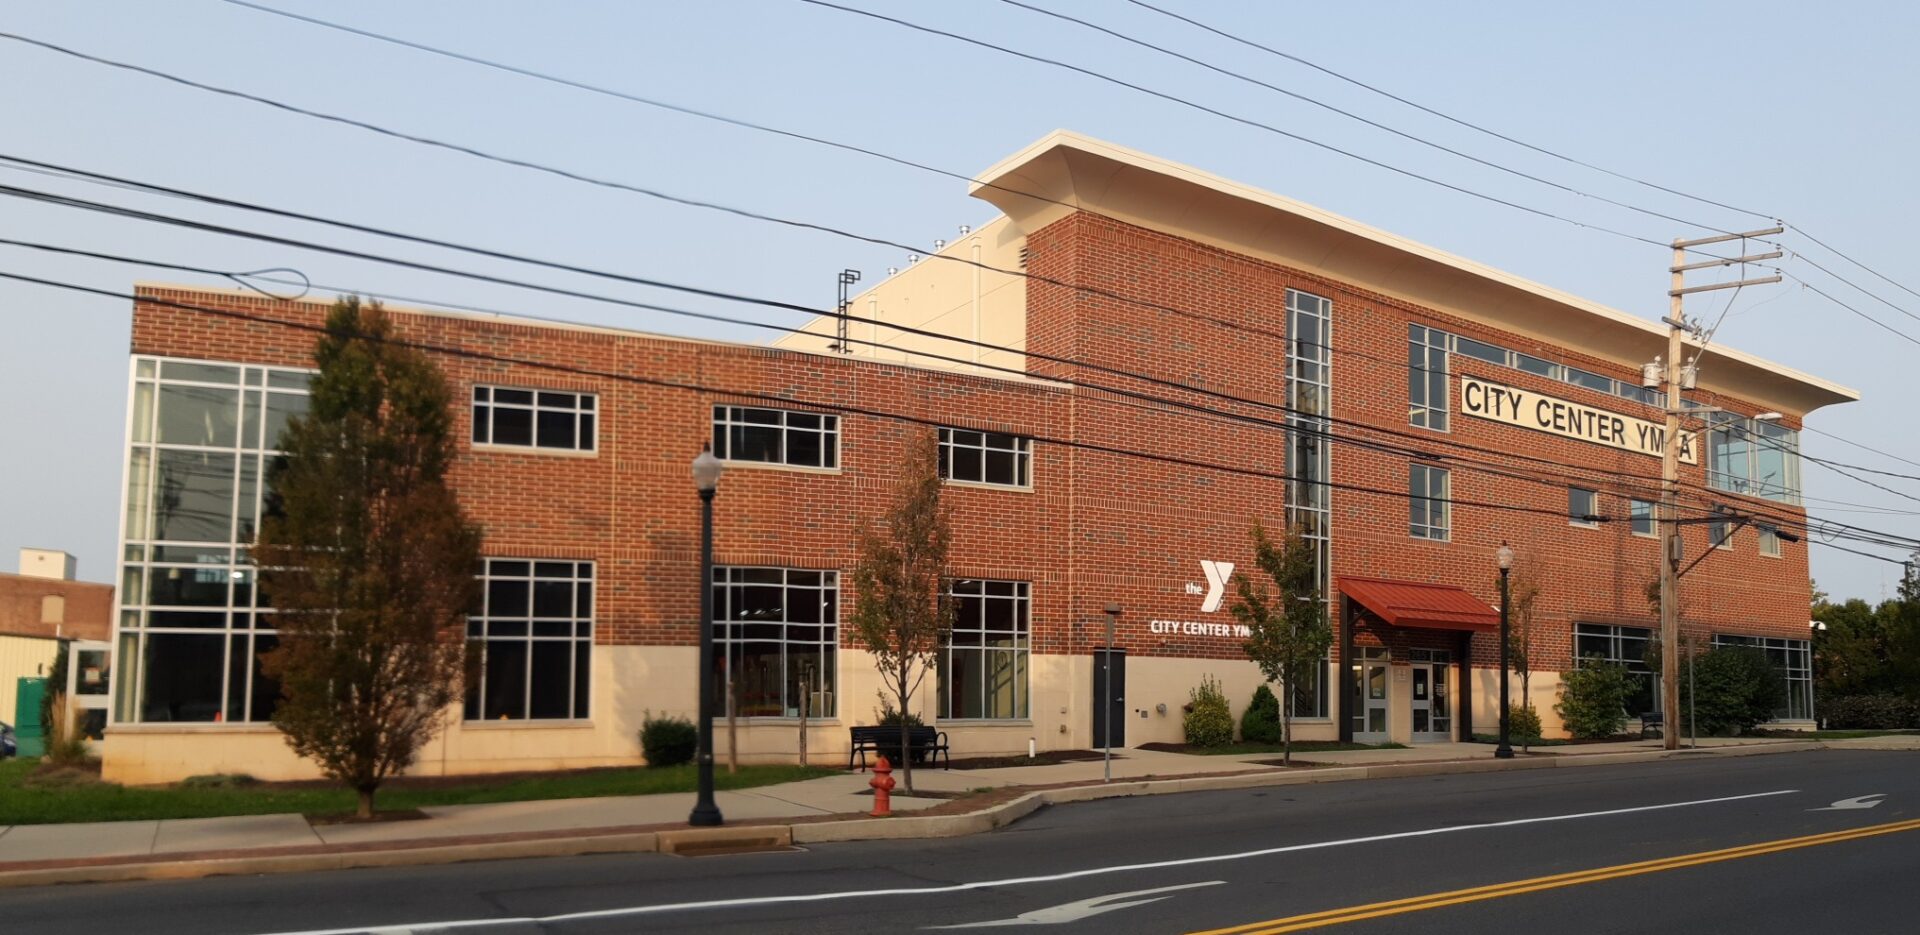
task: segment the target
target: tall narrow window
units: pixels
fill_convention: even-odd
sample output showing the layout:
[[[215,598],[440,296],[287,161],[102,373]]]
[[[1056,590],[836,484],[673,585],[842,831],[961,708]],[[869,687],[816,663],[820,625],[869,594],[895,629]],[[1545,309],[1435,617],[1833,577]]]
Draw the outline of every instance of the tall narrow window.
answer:
[[[1766,557],[1778,558],[1782,556],[1781,541],[1777,527],[1764,523],[1756,523],[1759,545],[1759,554]]]
[[[1016,487],[1028,487],[1031,444],[1030,439],[1008,434],[948,428],[940,428],[939,433],[938,471],[942,478],[954,482]]]
[[[1418,324],[1409,324],[1408,382],[1409,390],[1409,420],[1411,425],[1442,431],[1448,430],[1449,400],[1447,334]]]
[[[1417,538],[1445,541],[1450,538],[1450,475],[1446,469],[1425,465],[1415,464],[1410,466],[1409,493],[1410,535]]]
[[[944,719],[1026,719],[1029,715],[1030,606],[1028,582],[952,579],[947,582],[947,596],[954,608],[954,627],[940,663],[940,716]]]
[[[1711,509],[1711,517],[1708,524],[1709,542],[1715,548],[1732,549],[1733,523],[1728,510],[1724,506],[1714,505]]]
[[[715,567],[713,575],[717,686],[721,692],[717,710],[724,711],[729,692],[737,714],[747,717],[798,717],[805,702],[811,717],[833,717],[835,712],[838,576],[832,571],[755,567]]]
[[[1596,491],[1571,486],[1568,490],[1568,509],[1569,523],[1576,526],[1595,527],[1599,521],[1598,495]]]
[[[1288,323],[1288,401],[1290,408],[1287,457],[1288,483],[1285,510],[1289,527],[1300,529],[1314,551],[1323,608],[1330,608],[1331,562],[1331,426],[1332,302],[1327,298],[1296,290],[1286,291]],[[1312,685],[1297,685],[1289,697],[1297,717],[1328,717],[1329,708],[1324,677],[1317,677]]]
[[[586,719],[589,711],[593,625],[593,562],[488,558],[483,561],[481,614],[469,618],[468,631],[472,652],[479,657],[477,677],[469,687],[464,717],[471,721],[538,719]]]

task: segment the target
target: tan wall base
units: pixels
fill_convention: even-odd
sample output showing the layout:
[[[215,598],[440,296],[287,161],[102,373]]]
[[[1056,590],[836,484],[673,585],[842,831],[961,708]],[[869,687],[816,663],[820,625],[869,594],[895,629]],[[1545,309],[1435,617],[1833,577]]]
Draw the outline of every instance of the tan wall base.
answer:
[[[451,711],[446,732],[425,747],[409,774],[428,776],[531,771],[641,764],[638,733],[646,714],[692,718],[695,713],[697,648],[604,646],[595,650],[592,718],[578,722],[463,722]],[[144,724],[111,728],[103,745],[103,778],[127,784],[165,783],[204,774],[242,773],[273,781],[319,778],[317,767],[293,754],[280,734],[268,725]],[[955,757],[1025,754],[1030,740],[1038,751],[1092,748],[1093,665],[1090,655],[1036,655],[1030,659],[1030,717],[1019,721],[941,721],[932,716],[937,691],[931,674],[915,697],[912,711],[946,732]],[[1205,675],[1219,678],[1237,724],[1261,676],[1247,661],[1138,657],[1127,660],[1124,746],[1184,741],[1181,708]],[[848,725],[876,723],[881,681],[868,652],[842,649],[833,717],[811,719],[806,732],[810,763],[842,766],[848,758]],[[732,730],[741,763],[793,763],[799,755],[799,724],[795,718],[741,718]],[[1334,720],[1295,721],[1294,737],[1305,740],[1332,740],[1338,732]],[[715,754],[724,763],[732,746],[724,717],[716,721]]]

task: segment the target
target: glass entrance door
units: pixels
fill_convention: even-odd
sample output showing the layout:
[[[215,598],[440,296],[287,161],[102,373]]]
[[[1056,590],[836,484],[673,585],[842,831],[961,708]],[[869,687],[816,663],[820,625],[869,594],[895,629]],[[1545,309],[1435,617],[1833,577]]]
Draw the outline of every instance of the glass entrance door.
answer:
[[[1356,648],[1355,657],[1351,663],[1353,674],[1353,690],[1347,709],[1352,722],[1353,741],[1364,743],[1385,743],[1388,739],[1388,694],[1389,688],[1388,651],[1383,648]]]
[[[1449,683],[1450,653],[1439,650],[1413,650],[1411,654],[1412,706],[1412,739],[1417,742],[1442,742],[1452,740],[1452,701]]]

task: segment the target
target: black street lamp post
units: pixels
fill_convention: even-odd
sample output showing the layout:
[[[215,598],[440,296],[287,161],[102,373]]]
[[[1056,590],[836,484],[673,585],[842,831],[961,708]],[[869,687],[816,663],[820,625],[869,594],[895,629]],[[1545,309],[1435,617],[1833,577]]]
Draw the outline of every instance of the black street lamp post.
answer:
[[[695,826],[717,826],[723,824],[723,817],[714,800],[713,764],[714,644],[712,599],[713,500],[723,467],[722,462],[705,447],[692,463],[692,475],[702,503],[702,526],[701,553],[698,727],[699,737],[698,760],[698,797],[688,822]]]
[[[1509,694],[1510,648],[1509,575],[1514,556],[1513,551],[1504,540],[1496,553],[1500,576],[1500,629],[1499,726],[1499,742],[1494,754],[1496,758],[1509,759],[1515,756],[1510,744],[1510,707]]]

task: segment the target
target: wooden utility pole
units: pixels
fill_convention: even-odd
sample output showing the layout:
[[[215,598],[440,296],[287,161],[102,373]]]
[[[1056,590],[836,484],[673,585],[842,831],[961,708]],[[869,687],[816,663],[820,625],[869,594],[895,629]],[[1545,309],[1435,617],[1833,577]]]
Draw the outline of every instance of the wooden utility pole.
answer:
[[[1687,251],[1692,247],[1783,233],[1783,228],[1777,228],[1691,240],[1674,239],[1669,294],[1670,299],[1668,344],[1663,381],[1665,387],[1661,526],[1662,552],[1660,587],[1662,686],[1662,737],[1665,750],[1679,749],[1679,568],[1682,557],[1678,503],[1682,403],[1681,392],[1690,382],[1699,364],[1698,358],[1683,366],[1681,359],[1683,331],[1699,338],[1698,329],[1686,321],[1682,307],[1685,294],[1779,282],[1781,275],[1686,288],[1685,273],[1692,270],[1733,265],[1781,257],[1781,252],[1685,263]],[[1696,459],[1705,457],[1704,451],[1696,453]]]

